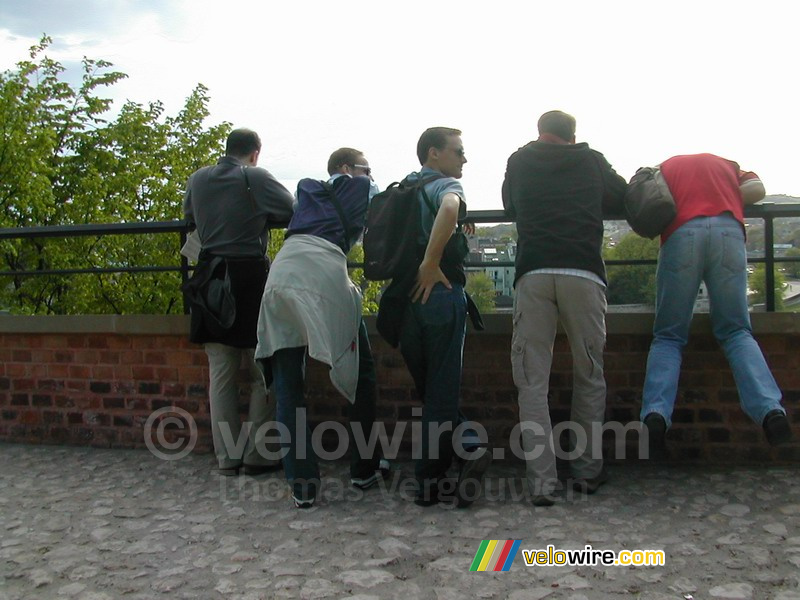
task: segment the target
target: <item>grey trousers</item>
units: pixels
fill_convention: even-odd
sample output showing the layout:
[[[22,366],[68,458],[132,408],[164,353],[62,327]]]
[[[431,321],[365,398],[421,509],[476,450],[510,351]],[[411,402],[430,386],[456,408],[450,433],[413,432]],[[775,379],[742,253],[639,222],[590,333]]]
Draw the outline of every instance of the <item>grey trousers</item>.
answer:
[[[254,362],[254,349],[243,349],[216,343],[206,343],[204,347],[209,361],[209,395],[213,443],[219,468],[232,468],[242,464],[255,465],[265,465],[276,464],[277,460],[271,460],[259,453],[259,447],[264,448],[263,442],[267,428],[261,426],[275,419],[275,404],[272,394],[268,398],[262,374]],[[239,388],[236,381],[244,358],[250,382],[249,409],[246,424],[248,434],[241,439],[242,427],[239,411]],[[271,430],[271,435],[276,436],[275,432]]]
[[[513,378],[518,391],[523,451],[526,458],[526,474],[530,491],[534,495],[550,494],[559,486],[556,469],[554,436],[550,418],[548,400],[549,382],[557,325],[559,318],[568,338],[573,360],[573,387],[570,430],[572,450],[563,458],[570,458],[572,475],[576,478],[594,478],[602,471],[602,437],[600,428],[605,417],[606,387],[603,371],[603,351],[606,337],[605,316],[607,305],[604,288],[596,282],[578,276],[531,273],[517,280],[514,305],[514,326],[511,355]]]

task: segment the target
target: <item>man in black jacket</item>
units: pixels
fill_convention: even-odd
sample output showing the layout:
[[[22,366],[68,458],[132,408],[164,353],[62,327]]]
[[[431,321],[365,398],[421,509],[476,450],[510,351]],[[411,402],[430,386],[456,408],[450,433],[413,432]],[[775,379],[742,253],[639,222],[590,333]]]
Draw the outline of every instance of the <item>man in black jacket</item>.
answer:
[[[211,327],[201,310],[192,310],[190,341],[203,344],[209,361],[209,394],[213,441],[220,475],[236,475],[242,468],[246,474],[257,474],[278,465],[259,454],[256,433],[264,437],[263,423],[274,420],[275,402],[268,404],[263,379],[254,362],[257,320],[268,269],[266,250],[270,228],[286,226],[292,215],[293,195],[265,169],[256,167],[262,144],[256,132],[248,129],[235,129],[228,135],[225,154],[216,165],[201,168],[189,178],[184,199],[184,212],[188,226],[196,226],[202,247],[198,266],[200,270],[216,257],[223,257],[236,305],[235,319],[228,329],[221,332]],[[251,390],[248,418],[249,428],[247,443],[244,447],[238,444],[241,429],[237,375],[244,359],[249,370]]]
[[[502,193],[506,214],[516,219],[518,232],[515,287],[514,328],[511,357],[514,382],[518,389],[523,450],[526,454],[528,482],[534,505],[546,506],[554,504],[553,493],[560,484],[557,479],[553,435],[548,406],[548,393],[553,344],[559,318],[567,334],[572,352],[574,377],[570,430],[578,456],[572,461],[573,488],[584,493],[594,493],[606,479],[603,468],[600,427],[604,420],[606,387],[603,372],[603,350],[605,342],[606,276],[601,253],[603,238],[603,213],[621,211],[627,182],[616,173],[602,155],[583,143],[575,143],[575,118],[560,111],[551,111],[542,115],[538,123],[539,139],[521,148],[509,157]]]

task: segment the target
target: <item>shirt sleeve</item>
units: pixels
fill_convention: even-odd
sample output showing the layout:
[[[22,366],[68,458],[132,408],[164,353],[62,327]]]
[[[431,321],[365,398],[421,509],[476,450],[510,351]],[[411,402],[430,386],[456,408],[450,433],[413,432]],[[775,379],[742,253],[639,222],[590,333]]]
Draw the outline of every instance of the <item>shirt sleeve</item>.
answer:
[[[752,172],[747,172],[740,170],[738,171],[739,189],[743,202],[747,205],[754,204],[764,199],[766,195],[766,191],[758,175]]]
[[[441,199],[448,193],[452,193],[459,197],[459,205],[458,220],[461,221],[466,218],[467,208],[463,187],[459,181],[453,178],[445,178],[447,179],[440,180],[442,185],[437,194],[437,210],[441,205]]]
[[[603,155],[595,151],[601,168],[603,189],[602,207],[603,215],[619,215],[623,213],[624,209],[624,198],[627,187],[627,183],[625,179],[617,173]]]
[[[756,173],[740,170],[738,175],[739,179],[739,184],[742,185],[750,181],[756,180],[760,180],[760,177]]]
[[[453,178],[447,178],[442,180],[442,188],[439,193],[441,197],[448,193],[453,193],[457,195],[463,202],[467,202],[466,201],[463,188],[460,182]]]
[[[259,208],[267,214],[270,227],[282,227],[288,225],[293,213],[294,196],[270,173],[264,169],[260,169],[261,173],[261,177],[259,177]]]
[[[512,219],[516,219],[516,211],[511,195],[510,173],[511,169],[509,160],[506,170],[501,192],[502,200],[505,212],[508,217]]]

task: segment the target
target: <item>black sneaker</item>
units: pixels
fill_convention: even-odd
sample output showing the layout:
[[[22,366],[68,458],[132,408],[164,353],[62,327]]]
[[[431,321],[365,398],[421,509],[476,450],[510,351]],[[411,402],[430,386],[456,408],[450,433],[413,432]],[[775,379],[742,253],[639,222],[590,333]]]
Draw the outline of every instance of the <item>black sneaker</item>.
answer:
[[[237,476],[239,473],[241,467],[242,466],[238,465],[233,467],[227,467],[223,468],[221,467],[216,470],[219,475],[229,477]]]
[[[603,468],[598,476],[591,478],[576,478],[572,480],[572,489],[584,494],[589,495],[596,493],[599,488],[608,481],[608,476],[604,468]]]
[[[556,501],[555,497],[549,494],[542,495],[534,495],[531,500],[531,501],[534,506],[541,507],[553,506]]]
[[[767,414],[764,419],[762,424],[768,443],[773,446],[784,444],[790,441],[792,437],[791,428],[787,416],[782,410],[774,409]]]
[[[480,447],[470,453],[470,458],[465,460],[461,467],[455,492],[455,504],[457,508],[465,508],[471,505],[477,498],[480,494],[481,490],[483,476],[490,465],[492,461],[492,456],[491,449],[486,447]]]
[[[292,485],[292,499],[296,508],[301,509],[307,509],[312,507],[314,503],[317,491],[317,486],[315,481],[296,481]]]
[[[423,492],[418,492],[414,499],[414,504],[418,506],[425,507],[433,506],[442,501],[437,488],[427,490],[427,493]]]
[[[441,502],[452,498],[447,492],[442,490],[442,486],[447,483],[447,480],[441,479],[435,480],[428,480],[420,486],[415,496],[414,502],[417,506],[426,507],[434,506]]]
[[[667,454],[665,440],[665,436],[667,428],[666,422],[663,416],[657,413],[653,412],[647,415],[643,421],[643,425],[648,429],[648,458],[654,460],[663,460],[667,458]]]
[[[241,471],[244,475],[253,476],[258,476],[264,474],[278,471],[282,469],[282,464],[278,461],[277,463],[265,465],[243,464]]]
[[[391,465],[389,461],[385,459],[380,459],[378,469],[367,477],[361,478],[351,478],[351,484],[356,487],[362,490],[366,490],[376,485],[379,481],[387,479],[390,473]]]
[[[301,509],[307,509],[312,507],[316,498],[312,498],[314,497],[308,498],[304,498],[295,496],[293,492],[292,499],[296,508]]]

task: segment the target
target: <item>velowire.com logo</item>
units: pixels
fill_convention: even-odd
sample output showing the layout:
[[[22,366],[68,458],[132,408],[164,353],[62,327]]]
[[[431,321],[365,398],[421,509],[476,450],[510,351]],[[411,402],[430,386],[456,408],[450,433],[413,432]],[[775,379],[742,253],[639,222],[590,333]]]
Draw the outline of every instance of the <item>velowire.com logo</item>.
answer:
[[[483,540],[473,560],[469,570],[472,571],[509,571],[518,552],[522,540]]]

